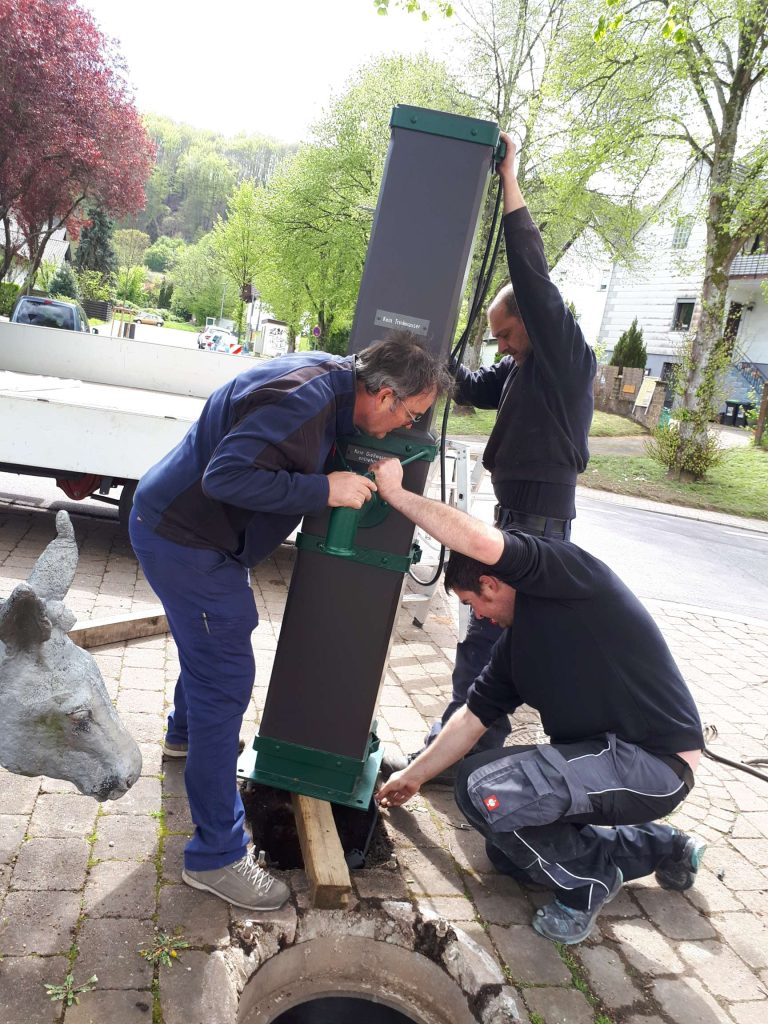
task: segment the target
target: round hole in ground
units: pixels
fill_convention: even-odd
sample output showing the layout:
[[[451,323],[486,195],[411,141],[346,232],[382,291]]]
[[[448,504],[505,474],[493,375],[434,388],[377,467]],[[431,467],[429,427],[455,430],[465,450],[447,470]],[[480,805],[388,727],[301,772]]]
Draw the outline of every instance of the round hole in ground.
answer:
[[[409,948],[350,932],[351,919],[343,917],[336,920],[330,917],[324,927],[317,918],[316,927],[322,927],[323,934],[290,946],[268,959],[250,977],[242,992],[238,1012],[238,1024],[353,1024],[368,1024],[374,1020],[371,1008],[394,1011],[395,1015],[375,1020],[375,1024],[476,1024],[476,1018],[470,1011],[466,994],[444,969],[428,957]],[[345,1018],[287,1016],[294,1009],[308,1014],[316,1001],[321,1005],[328,999],[341,1000],[356,1012]]]
[[[273,1020],[273,1024],[418,1024],[412,1017],[384,1004],[354,996],[333,996],[316,998],[300,1004],[286,1011]]]

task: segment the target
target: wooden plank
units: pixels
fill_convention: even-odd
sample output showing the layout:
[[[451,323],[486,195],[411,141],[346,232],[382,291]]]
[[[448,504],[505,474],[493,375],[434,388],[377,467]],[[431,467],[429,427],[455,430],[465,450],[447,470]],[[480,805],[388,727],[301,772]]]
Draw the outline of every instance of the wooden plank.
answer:
[[[137,613],[87,621],[71,630],[68,635],[73,642],[82,648],[89,649],[97,646],[157,635],[168,632],[167,619],[160,605],[153,610],[147,610]]]
[[[346,906],[351,886],[349,871],[335,825],[330,803],[294,793],[292,799],[296,824],[306,872],[310,882],[310,898],[314,907],[324,909],[337,909]]]

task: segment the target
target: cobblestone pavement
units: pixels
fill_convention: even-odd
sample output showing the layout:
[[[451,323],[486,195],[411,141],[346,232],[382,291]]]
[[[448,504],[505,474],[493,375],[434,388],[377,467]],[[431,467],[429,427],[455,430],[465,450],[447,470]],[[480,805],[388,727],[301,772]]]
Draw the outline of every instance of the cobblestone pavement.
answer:
[[[201,985],[211,994],[224,980],[221,954],[238,941],[240,915],[215,898],[186,888],[180,881],[182,848],[191,827],[179,764],[161,764],[160,745],[177,670],[175,647],[167,637],[101,647],[94,654],[121,716],[143,749],[144,769],[140,780],[122,800],[99,805],[56,780],[13,776],[0,770],[0,1020],[6,1024],[176,1024],[217,1023],[202,1009]],[[546,894],[526,893],[491,869],[478,836],[463,826],[449,790],[433,789],[388,817],[386,826],[396,845],[398,868],[355,871],[356,909],[380,899],[406,900],[455,922],[494,956],[517,991],[521,1018],[540,1024],[717,1024],[764,1024],[768,1019],[768,783],[723,764],[705,759],[694,791],[673,821],[707,839],[710,847],[696,887],[685,895],[661,891],[650,879],[629,884],[601,916],[597,933],[587,944],[564,951],[533,934],[528,921]],[[710,747],[735,760],[768,754],[768,625],[659,603],[651,609],[697,697],[704,721],[717,730]],[[439,595],[423,630],[413,627],[408,611],[399,615],[380,707],[380,735],[406,753],[420,746],[426,723],[441,711],[449,689],[456,634],[455,606]],[[82,556],[67,602],[82,620],[149,607],[154,600],[113,524],[75,520]],[[249,740],[265,696],[294,553],[285,545],[254,574],[261,623],[254,636],[258,680],[243,733]],[[7,596],[54,534],[49,512],[0,512],[0,597]],[[180,931],[191,946],[172,967],[154,968],[136,952],[151,941],[154,927]],[[68,1009],[47,999],[43,983],[61,983],[70,968],[78,984],[97,974],[97,987]],[[514,740],[538,735],[536,715],[517,715]],[[300,899],[303,873],[291,872],[294,899]]]

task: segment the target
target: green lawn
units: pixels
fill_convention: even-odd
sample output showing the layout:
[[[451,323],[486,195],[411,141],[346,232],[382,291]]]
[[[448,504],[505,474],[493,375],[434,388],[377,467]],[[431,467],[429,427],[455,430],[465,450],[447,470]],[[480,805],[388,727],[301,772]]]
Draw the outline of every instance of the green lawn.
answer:
[[[725,453],[722,463],[713,469],[701,483],[688,484],[668,480],[664,468],[647,457],[593,455],[585,472],[578,478],[581,485],[657,501],[768,520],[768,450],[751,447],[729,449]]]
[[[496,418],[496,410],[468,410],[460,412],[453,406],[449,420],[448,431],[449,435],[487,437],[490,433]],[[589,436],[598,437],[629,436],[644,434],[648,432],[639,424],[623,417],[602,412],[595,411]],[[439,404],[435,419],[435,425],[438,429],[442,421],[442,403]]]

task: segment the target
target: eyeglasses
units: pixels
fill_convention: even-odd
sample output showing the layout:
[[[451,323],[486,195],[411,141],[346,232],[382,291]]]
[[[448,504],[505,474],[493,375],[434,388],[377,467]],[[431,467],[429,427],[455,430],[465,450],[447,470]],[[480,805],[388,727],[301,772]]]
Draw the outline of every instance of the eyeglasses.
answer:
[[[418,424],[423,418],[425,414],[424,413],[414,414],[408,407],[403,399],[399,395],[395,395],[396,400],[402,405],[409,417],[412,424]]]

